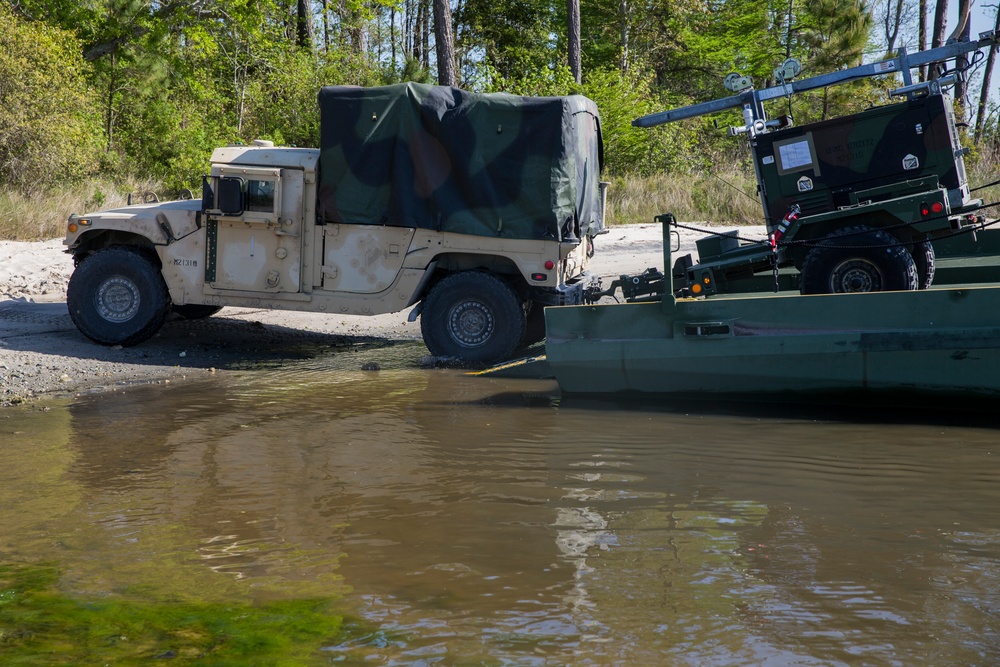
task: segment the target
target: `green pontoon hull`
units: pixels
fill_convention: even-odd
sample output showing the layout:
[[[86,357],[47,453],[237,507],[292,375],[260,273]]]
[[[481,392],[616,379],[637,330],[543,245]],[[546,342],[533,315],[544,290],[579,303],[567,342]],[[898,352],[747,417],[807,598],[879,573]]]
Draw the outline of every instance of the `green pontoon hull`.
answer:
[[[1000,393],[1000,287],[964,285],[917,291],[818,295],[746,295],[700,299],[676,299],[670,295],[643,303],[557,307],[545,309],[547,363],[563,392],[574,393],[647,392],[690,396],[719,395],[782,396],[793,399],[814,393],[903,392],[988,396]],[[669,267],[669,243],[665,242],[665,265]]]

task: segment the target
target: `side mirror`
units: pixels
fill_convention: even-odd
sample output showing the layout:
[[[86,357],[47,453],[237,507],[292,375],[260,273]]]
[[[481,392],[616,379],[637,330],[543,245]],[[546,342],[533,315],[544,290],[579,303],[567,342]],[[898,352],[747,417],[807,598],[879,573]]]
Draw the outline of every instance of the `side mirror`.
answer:
[[[232,216],[236,216],[241,215],[244,211],[244,179],[236,177],[220,177],[218,182],[217,199],[217,206],[223,215]]]
[[[213,209],[215,205],[215,194],[213,186],[213,178],[210,176],[202,176],[202,195],[201,200],[202,206],[201,210],[205,212]]]

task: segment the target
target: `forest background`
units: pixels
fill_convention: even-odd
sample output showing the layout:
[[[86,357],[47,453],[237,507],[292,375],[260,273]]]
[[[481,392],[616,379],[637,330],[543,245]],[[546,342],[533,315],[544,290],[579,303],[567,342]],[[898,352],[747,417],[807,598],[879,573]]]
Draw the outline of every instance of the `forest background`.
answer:
[[[602,118],[613,223],[646,222],[669,209],[681,219],[725,223],[761,223],[748,151],[724,129],[740,122],[734,111],[646,130],[632,127],[631,120],[648,113],[725,96],[722,79],[732,71],[750,76],[758,87],[774,84],[772,71],[790,55],[803,62],[803,77],[880,59],[904,45],[911,53],[968,32],[972,0],[961,0],[950,16],[947,0],[499,0],[0,0],[0,239],[28,240],[59,237],[68,214],[122,204],[128,192],[154,192],[170,197],[187,188],[196,193],[214,147],[262,138],[286,145],[319,146],[316,94],[322,85],[380,85],[408,81],[456,85],[469,90],[534,95],[586,94],[598,104]],[[994,50],[972,62],[967,85],[955,87],[956,107],[973,151],[967,159],[973,186],[994,180],[1000,141],[996,104],[989,99]],[[900,83],[890,78],[866,80],[774,102],[773,114],[791,111],[797,125],[889,102],[888,91]],[[994,23],[997,7],[980,7]]]

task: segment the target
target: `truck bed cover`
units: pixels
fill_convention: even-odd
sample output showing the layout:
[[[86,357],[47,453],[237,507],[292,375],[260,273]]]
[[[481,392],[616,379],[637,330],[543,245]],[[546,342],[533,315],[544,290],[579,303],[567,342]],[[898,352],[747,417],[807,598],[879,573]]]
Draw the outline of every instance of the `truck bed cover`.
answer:
[[[318,198],[318,220],[327,223],[371,224],[422,228],[476,235],[522,239],[574,239],[601,231],[600,173],[604,159],[597,106],[584,96],[533,98],[501,94],[476,94],[455,88],[408,83],[374,88],[323,87],[318,95],[321,118],[320,188]]]

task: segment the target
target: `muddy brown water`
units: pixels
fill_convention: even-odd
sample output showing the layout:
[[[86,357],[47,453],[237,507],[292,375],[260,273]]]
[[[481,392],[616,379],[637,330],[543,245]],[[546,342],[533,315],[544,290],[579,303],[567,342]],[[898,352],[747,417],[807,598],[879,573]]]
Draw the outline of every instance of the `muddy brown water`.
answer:
[[[0,421],[5,463],[0,469],[0,551],[5,561],[58,563],[64,589],[84,598],[126,592],[216,600],[340,595],[344,610],[373,629],[362,640],[322,647],[320,658],[336,664],[429,665],[992,665],[1000,663],[1000,434],[997,424],[901,410],[890,414],[679,404],[655,400],[573,400],[548,382],[474,379],[457,370],[421,369],[411,362],[416,350],[404,345],[381,355],[382,371],[360,372],[357,358],[293,362],[201,381],[81,397],[40,411],[35,407],[9,409]]]

